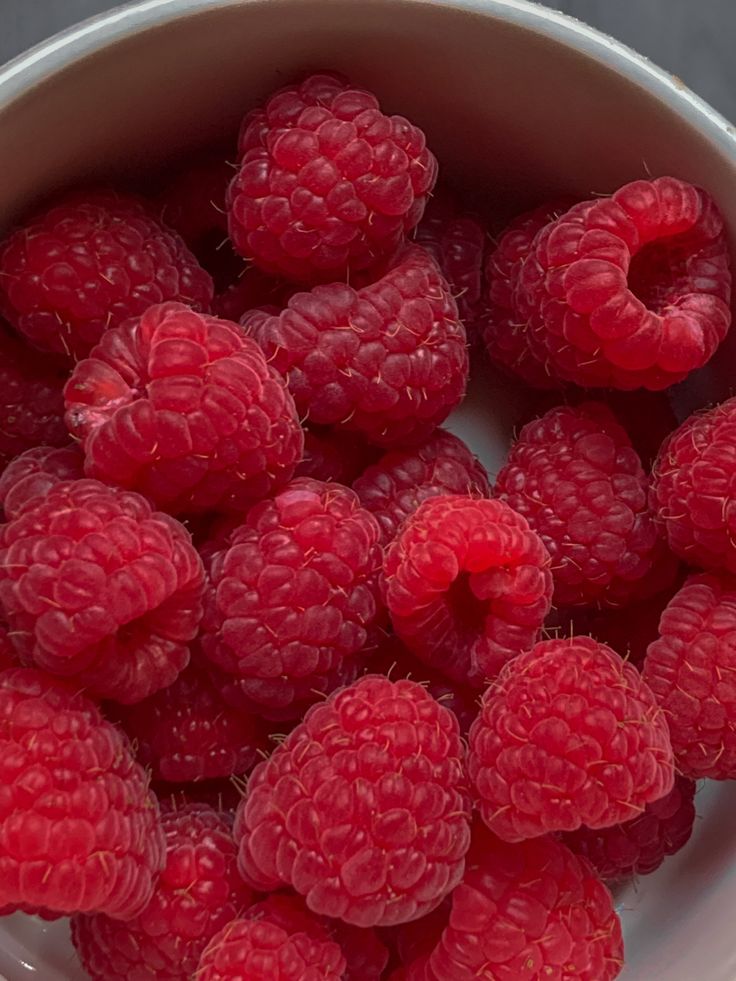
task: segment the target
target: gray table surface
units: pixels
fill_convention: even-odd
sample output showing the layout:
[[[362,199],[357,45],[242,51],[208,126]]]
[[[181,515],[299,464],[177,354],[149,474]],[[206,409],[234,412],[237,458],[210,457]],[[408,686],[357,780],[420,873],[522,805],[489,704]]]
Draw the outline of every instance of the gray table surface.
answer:
[[[736,60],[733,55],[736,38],[736,0],[558,0],[547,5],[574,15],[634,47],[668,70],[678,75],[695,91],[732,120],[736,120]],[[106,0],[0,0],[0,63],[76,21],[120,5]]]

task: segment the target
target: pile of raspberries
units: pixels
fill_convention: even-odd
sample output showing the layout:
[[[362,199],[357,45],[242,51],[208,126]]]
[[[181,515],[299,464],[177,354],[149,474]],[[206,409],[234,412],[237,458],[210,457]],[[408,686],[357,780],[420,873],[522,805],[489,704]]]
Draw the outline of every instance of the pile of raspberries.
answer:
[[[723,219],[708,193],[672,176],[633,181],[607,196],[545,201],[502,228],[437,183],[438,166],[421,130],[336,74],[322,73],[280,90],[246,115],[235,146],[213,150],[139,196],[103,187],[71,190],[23,219],[0,243],[0,508],[0,911],[69,919],[73,946],[92,981],[467,981],[609,981],[624,965],[622,933],[608,885],[654,871],[692,832],[696,779],[736,779],[736,399],[677,423],[665,390],[708,362],[729,329],[731,276]],[[487,362],[516,381],[532,409],[493,480],[461,439],[440,427],[465,396],[471,365],[474,374]]]

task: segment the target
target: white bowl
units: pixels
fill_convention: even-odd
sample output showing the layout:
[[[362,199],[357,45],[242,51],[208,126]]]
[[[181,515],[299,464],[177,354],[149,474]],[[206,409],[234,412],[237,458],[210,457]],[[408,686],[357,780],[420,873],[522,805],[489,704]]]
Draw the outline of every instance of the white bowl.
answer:
[[[32,200],[71,181],[99,177],[124,177],[165,165],[180,154],[232,132],[244,110],[301,69],[334,68],[375,91],[387,109],[403,113],[426,129],[432,147],[455,180],[474,188],[502,217],[563,191],[594,195],[641,176],[669,173],[705,186],[720,203],[732,232],[736,229],[736,137],[733,127],[674,78],[625,47],[574,20],[522,0],[149,0],[96,18],[40,46],[0,70],[0,226],[4,226]],[[736,896],[736,786],[711,784],[699,793],[697,830],[689,846],[654,875],[642,879],[619,896],[627,947],[626,981],[728,981],[736,979],[736,932],[732,925]],[[0,922],[0,978],[66,981],[83,977],[66,938],[66,926],[15,916]],[[476,380],[475,391],[450,422],[494,472],[502,460],[520,406],[518,392],[496,376]],[[709,367],[677,392],[680,410],[723,396],[728,390],[733,343],[728,343]]]

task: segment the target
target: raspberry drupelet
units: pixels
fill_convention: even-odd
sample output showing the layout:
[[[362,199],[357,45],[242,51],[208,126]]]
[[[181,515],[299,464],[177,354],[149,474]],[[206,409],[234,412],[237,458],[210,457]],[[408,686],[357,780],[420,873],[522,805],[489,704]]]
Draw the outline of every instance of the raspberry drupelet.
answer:
[[[456,682],[476,688],[483,687],[487,679],[495,677],[505,663],[534,644],[551,605],[552,581],[549,556],[539,536],[530,528],[525,518],[501,501],[448,495],[429,498],[407,519],[384,558],[385,596],[393,627],[400,639],[422,660]]]
[[[584,827],[562,836],[562,840],[574,853],[584,855],[602,879],[617,882],[636,876],[650,874],[662,865],[666,857],[674,854],[684,847],[692,834],[695,815],[694,797],[695,782],[679,775],[671,792],[658,800],[648,804],[643,813],[632,820],[595,831]]]
[[[642,599],[667,587],[675,578],[677,562],[658,537],[655,521],[647,501],[649,481],[628,437],[608,408],[603,403],[587,402],[574,407],[560,406],[526,425],[511,448],[507,462],[497,475],[494,493],[526,518],[531,528],[537,532],[551,555],[555,605],[563,606],[598,604],[614,607]]]
[[[0,505],[7,520],[16,516],[22,509],[27,501],[45,496],[51,488],[63,481],[81,479],[83,475],[83,455],[75,444],[58,448],[42,445],[25,451],[11,461],[0,476]]]
[[[706,569],[736,573],[736,398],[732,398],[707,411],[690,417],[664,441],[653,468],[650,503],[671,550],[689,564]]]
[[[543,641],[506,666],[484,695],[480,713],[470,729],[469,775],[474,785],[483,820],[500,838],[513,842],[555,831],[574,831],[582,825],[597,829],[635,818],[650,803],[670,792],[674,781],[673,753],[665,715],[638,671],[609,648],[587,636]]]
[[[309,293],[296,293],[279,315],[256,310],[242,318],[241,323],[262,348],[269,363],[284,376],[302,417],[312,425],[336,426],[360,433],[375,445],[391,447],[421,440],[430,434],[463,399],[469,373],[465,330],[458,317],[457,305],[433,258],[417,245],[404,248],[375,282],[358,289],[341,282],[314,287]]]
[[[470,836],[469,803],[466,798],[463,751],[456,718],[413,681],[367,676],[312,708],[269,758],[255,768],[236,820],[236,838],[240,839],[240,868],[247,881],[259,888],[289,884],[304,897],[310,910],[360,926],[387,926],[418,918],[438,906],[461,880]]]
[[[224,697],[233,704],[273,718],[295,718],[323,694],[356,678],[359,668],[358,656],[381,609],[377,582],[381,564],[378,522],[361,507],[354,492],[338,484],[298,477],[271,499],[255,506],[232,533],[228,545],[215,550],[211,563],[201,640],[202,652],[223,672],[221,687]]]
[[[476,828],[463,882],[453,894],[451,915],[438,943],[426,961],[408,969],[407,981],[448,981],[452,979],[486,977],[499,981],[546,979],[553,981],[611,981],[619,975],[623,965],[623,943],[620,923],[613,906],[613,898],[586,861],[549,836],[510,846],[482,828]]]
[[[106,333],[89,357],[77,365],[65,389],[68,429],[82,441],[87,475],[140,492],[169,513],[192,513],[211,510],[240,511],[289,480],[303,452],[303,435],[292,399],[277,372],[267,364],[260,349],[234,324],[198,313],[179,303],[166,303],[148,309],[142,316]]]
[[[186,530],[174,518],[154,511],[141,495],[120,491],[92,480],[60,482],[42,498],[31,498],[0,531],[0,603],[10,626],[13,642],[21,658],[53,674],[71,678],[97,696],[127,703],[138,701],[173,682],[189,660],[188,644],[195,636],[202,616],[203,567]]]
[[[195,805],[164,811],[161,822],[166,841],[166,862],[148,905],[136,918],[123,923],[101,914],[75,916],[72,921],[72,940],[84,968],[93,981],[179,981],[194,977],[202,952],[214,935],[252,903],[253,895],[237,871],[237,850],[228,821],[206,805]]]
[[[680,772],[692,778],[732,779],[736,777],[736,634],[736,578],[720,573],[691,576],[670,601],[661,616],[658,637],[648,648],[642,674],[662,707],[669,726],[676,763]]]
[[[228,190],[229,230],[236,251],[266,271],[301,282],[338,281],[351,272],[366,269],[396,250],[421,217],[437,176],[437,162],[427,147],[423,132],[402,117],[382,114],[375,96],[332,74],[314,74],[298,84],[281,89],[244,118],[239,139],[239,170]]]
[[[384,544],[389,544],[396,536],[405,519],[415,512],[421,503],[431,497],[449,494],[460,494],[479,497],[490,497],[490,488],[485,468],[457,436],[439,429],[415,448],[394,450],[386,453],[372,466],[368,467],[352,485],[363,506],[377,518],[382,530]]]
[[[0,245],[0,309],[14,328],[38,348],[79,358],[86,356],[108,329],[142,313],[153,304],[171,300],[185,302],[198,310],[209,310],[214,291],[211,277],[203,270],[177,233],[158,222],[150,205],[139,198],[109,190],[74,191],[31,218]]]
[[[13,669],[0,673],[0,783],[3,797],[0,814],[0,908],[66,914],[78,912],[103,913],[117,919],[129,919],[140,914],[150,899],[156,877],[164,864],[164,840],[157,803],[148,786],[148,777],[134,759],[126,737],[102,717],[97,707],[87,698],[41,672],[29,669]]]
[[[669,176],[650,181],[638,180],[623,186],[608,198],[596,198],[577,204],[538,231],[515,279],[512,314],[524,327],[526,338],[536,357],[555,378],[587,387],[665,389],[708,361],[730,328],[731,273],[728,244],[721,215],[712,199],[704,191]]]

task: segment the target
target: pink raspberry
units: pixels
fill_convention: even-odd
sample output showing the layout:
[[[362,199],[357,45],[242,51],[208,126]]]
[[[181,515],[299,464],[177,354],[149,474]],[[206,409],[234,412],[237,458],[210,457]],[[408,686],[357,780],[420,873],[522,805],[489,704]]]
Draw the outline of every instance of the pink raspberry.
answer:
[[[647,503],[649,481],[626,433],[603,403],[587,402],[575,407],[558,407],[524,427],[496,481],[494,494],[524,516],[543,541],[552,558],[556,604],[570,606],[598,603],[609,606],[620,606],[656,593],[673,582],[677,564],[658,537],[655,522]]]
[[[41,498],[32,498],[0,531],[0,603],[9,622],[15,647],[24,659],[51,673],[72,678],[96,695],[125,703],[135,702],[172,683],[189,660],[188,644],[197,632],[202,612],[203,566],[184,528],[170,516],[154,512],[146,500],[136,494],[118,491],[92,480],[60,482]]]
[[[546,979],[553,981],[611,981],[618,976],[624,963],[621,927],[610,893],[595,875],[589,864],[556,840],[546,837],[511,845],[501,841],[483,829],[477,829],[463,882],[453,894],[450,921],[424,966],[417,965],[406,974],[409,981],[445,981],[452,979],[486,977],[499,981]]]
[[[236,838],[240,837],[240,865],[246,880],[261,888],[286,883],[303,896],[312,911],[364,927],[396,924],[418,918],[436,907],[461,879],[469,837],[469,810],[466,798],[462,746],[456,719],[417,683],[370,675],[313,707],[268,760],[255,767],[236,820]]]
[[[469,773],[479,800],[481,816],[489,828],[506,841],[517,841],[553,831],[572,831],[584,825],[597,830],[641,815],[646,805],[670,792],[674,778],[673,756],[666,718],[639,672],[610,649],[587,636],[543,641],[505,666],[496,682],[485,692],[479,715],[470,730]]]
[[[526,325],[525,336],[536,356],[555,377],[587,387],[644,388],[656,390],[671,386],[708,361],[728,331],[731,319],[730,306],[731,279],[728,244],[721,215],[713,201],[701,190],[670,176],[650,181],[639,180],[623,186],[609,198],[597,198],[577,204],[538,232],[516,276],[513,302],[516,321]]]
[[[0,465],[27,450],[42,444],[57,447],[68,443],[68,433],[64,421],[63,386],[68,372],[53,358],[44,359],[41,364],[38,354],[16,339],[6,334],[0,321]],[[0,270],[0,285],[3,275]]]
[[[267,359],[286,379],[301,416],[314,425],[333,425],[361,433],[377,446],[394,446],[422,439],[441,423],[464,396],[468,372],[465,330],[458,317],[456,304],[433,259],[416,245],[402,251],[379,280],[358,290],[343,283],[314,287],[310,293],[297,293],[278,316],[256,311],[240,321],[263,349]]]
[[[736,573],[736,491],[734,481],[736,470],[736,456],[733,448],[736,442],[736,398],[732,398],[704,413],[690,416],[663,444],[653,469],[650,502],[669,547],[687,563],[704,568]]]
[[[380,451],[366,443],[358,434],[339,430],[312,428],[305,430],[304,454],[295,471],[296,477],[310,477],[317,480],[338,482],[349,486],[358,476],[378,458]]]
[[[38,348],[82,358],[99,342],[105,331],[131,317],[140,316],[150,305],[172,300],[186,302],[197,309],[208,310],[214,294],[211,277],[202,269],[177,233],[158,222],[146,201],[109,190],[71,193],[31,218],[0,245],[0,308],[11,324]]]
[[[0,477],[0,504],[7,520],[17,516],[28,501],[44,497],[52,488],[62,481],[81,479],[83,475],[83,455],[77,446],[73,444],[59,448],[39,446],[25,451],[10,462]]]
[[[643,813],[632,820],[595,831],[584,827],[563,836],[564,843],[577,854],[585,856],[603,880],[620,881],[634,876],[652,873],[661,866],[666,857],[675,854],[690,840],[695,816],[694,798],[695,784],[692,780],[678,776],[671,792],[659,800],[648,804]]]
[[[179,676],[173,684],[142,701],[121,711],[120,715],[123,727],[137,747],[140,761],[151,768],[155,779],[181,783],[243,774],[252,766],[265,738],[258,721],[254,717],[227,704],[204,668],[193,661]]]
[[[426,146],[424,134],[401,116],[384,116],[374,96],[331,74],[317,74],[273,94],[262,108],[250,112],[243,121],[239,141],[240,169],[228,191],[229,229],[236,250],[268,272],[305,282],[339,280],[350,271],[363,270],[393,252],[418,222],[437,178],[437,162]]]
[[[252,893],[239,876],[237,868],[237,851],[228,822],[207,806],[191,805],[163,813],[162,822],[166,843],[166,863],[148,905],[137,917],[123,924],[102,914],[73,917],[72,940],[84,968],[93,981],[181,981],[194,976],[202,953],[213,936],[252,902]]]
[[[478,689],[508,661],[534,644],[551,604],[552,582],[549,556],[539,536],[530,529],[525,519],[502,501],[451,495],[428,498],[405,522],[384,559],[386,602],[396,634],[419,658],[455,681]]]
[[[405,519],[415,512],[420,504],[431,497],[449,494],[461,494],[476,497],[490,497],[490,488],[486,470],[461,440],[449,432],[438,430],[415,448],[389,451],[355,481],[353,486],[364,507],[376,517],[382,529],[384,544],[389,544],[396,536]]]
[[[648,647],[642,675],[661,705],[669,725],[676,763],[680,772],[691,778],[733,779],[736,775],[736,684],[733,680],[736,661],[733,639],[736,628],[736,578],[722,574],[705,574],[689,577],[661,615],[658,638]]]
[[[143,769],[135,762],[126,738],[103,718],[91,701],[37,670],[17,669],[0,673],[0,785],[3,791],[0,806],[0,907],[34,909],[60,913],[97,912],[119,919],[129,919],[141,913],[151,897],[155,877],[163,866],[164,842],[156,802]]]
[[[142,317],[106,333],[89,358],[77,365],[65,390],[68,428],[83,442],[86,474],[129,489],[138,490],[167,511],[179,513],[213,510],[240,511],[288,480],[302,454],[303,436],[294,405],[279,375],[265,361],[260,349],[233,324],[197,313],[181,304],[169,303],[150,308]]]
[[[374,518],[361,507],[355,494],[343,486],[299,477],[271,499],[253,507],[229,539],[229,546],[214,553],[201,642],[204,655],[225,673],[223,695],[233,703],[274,718],[297,717],[321,695],[358,675],[357,657],[379,612],[377,580],[381,563],[378,526]]]

